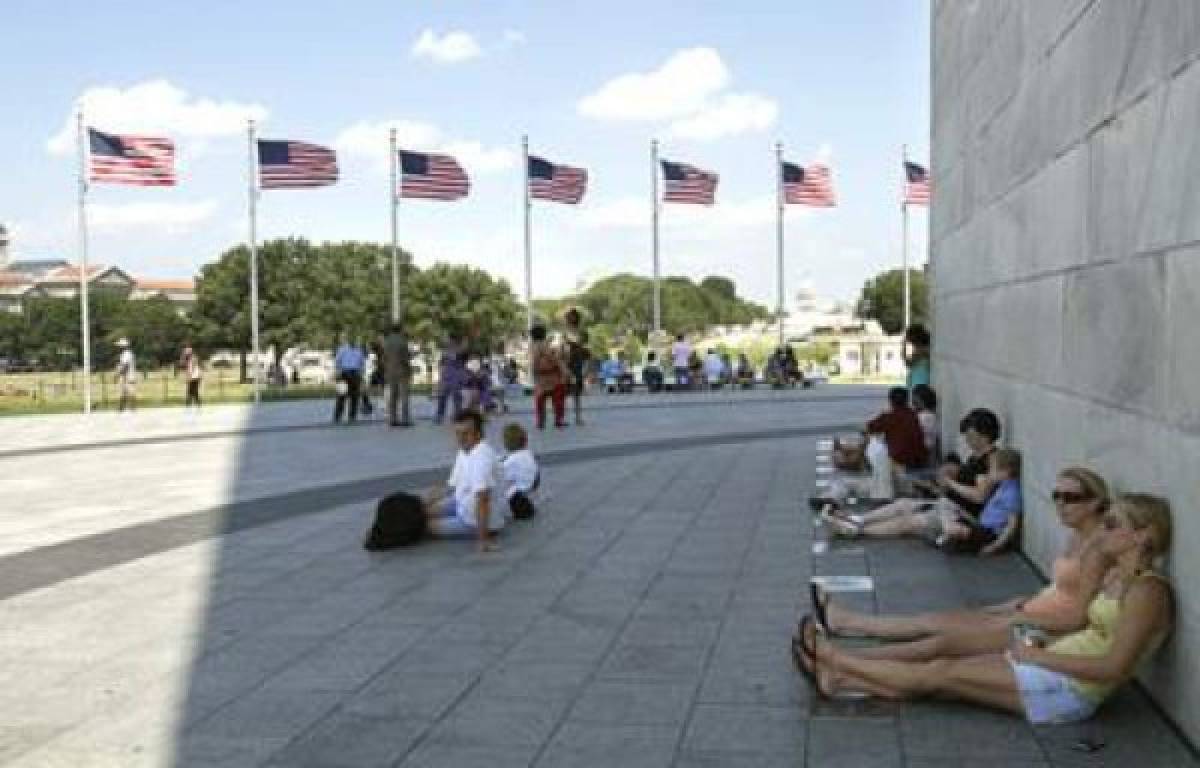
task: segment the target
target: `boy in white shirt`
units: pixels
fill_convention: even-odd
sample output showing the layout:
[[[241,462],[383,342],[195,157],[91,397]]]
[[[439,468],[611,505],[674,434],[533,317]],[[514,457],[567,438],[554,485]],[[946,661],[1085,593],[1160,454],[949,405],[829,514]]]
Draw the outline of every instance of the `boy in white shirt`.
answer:
[[[498,482],[497,471],[497,458],[494,450],[483,439],[483,418],[477,411],[465,410],[454,419],[454,430],[459,449],[447,486],[453,492],[442,497],[437,491],[428,498],[429,531],[435,536],[459,538],[466,537],[477,538],[481,552],[489,552],[498,550],[495,538],[505,525],[507,516],[503,510],[496,508]]]
[[[534,456],[527,446],[527,433],[519,424],[511,423],[504,428],[502,436],[505,449],[508,453],[501,463],[502,474],[505,482],[505,491],[511,516],[515,519],[530,519],[537,513],[531,497],[540,485],[540,469]]]

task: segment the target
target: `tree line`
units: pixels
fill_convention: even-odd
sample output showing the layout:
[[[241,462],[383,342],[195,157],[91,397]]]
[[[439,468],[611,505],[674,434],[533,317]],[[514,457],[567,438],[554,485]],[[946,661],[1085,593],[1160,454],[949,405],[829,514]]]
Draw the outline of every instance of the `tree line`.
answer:
[[[391,247],[364,242],[314,243],[298,237],[266,241],[258,250],[261,346],[281,351],[291,347],[332,349],[338,333],[368,341],[383,333],[391,316]],[[165,297],[129,301],[121,291],[99,287],[90,292],[90,319],[94,367],[107,368],[116,361],[115,339],[129,337],[145,367],[175,363],[184,344],[190,342],[203,355],[219,349],[250,350],[249,250],[243,245],[229,249],[200,271],[195,307],[185,316]],[[409,253],[400,253],[402,317],[411,340],[431,355],[449,334],[469,337],[480,349],[495,350],[502,341],[524,330],[527,314],[508,283],[472,266],[439,263],[422,270],[412,265]],[[600,356],[616,346],[637,357],[653,325],[653,281],[643,276],[620,274],[600,279],[575,295],[535,301],[535,312],[553,326],[569,304],[582,307],[587,315],[593,351]],[[33,297],[20,314],[0,313],[0,356],[37,360],[42,366],[67,369],[80,363],[78,300]],[[661,284],[662,325],[670,333],[691,333],[717,325],[740,325],[774,318],[767,308],[738,296],[733,280],[712,275],[697,282],[685,277],[666,277]],[[893,270],[866,282],[859,305],[860,315],[878,318],[889,333],[899,330],[902,272]],[[913,316],[918,322],[925,318],[926,298],[923,274],[913,271]]]

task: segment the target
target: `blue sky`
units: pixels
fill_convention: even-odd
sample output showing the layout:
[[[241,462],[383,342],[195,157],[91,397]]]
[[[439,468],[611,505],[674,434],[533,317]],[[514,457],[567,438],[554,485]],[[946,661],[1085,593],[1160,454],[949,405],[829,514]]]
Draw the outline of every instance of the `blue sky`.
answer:
[[[165,190],[94,186],[92,259],[148,276],[185,276],[246,237],[245,118],[259,116],[262,137],[302,139],[338,147],[343,181],[325,190],[266,192],[260,204],[260,236],[295,234],[317,239],[388,240],[386,129],[396,123],[407,148],[451,151],[461,155],[473,179],[472,197],[458,204],[402,201],[400,239],[420,263],[466,261],[508,278],[520,293],[522,276],[520,135],[528,132],[533,150],[553,161],[586,166],[592,175],[588,195],[579,208],[543,203],[534,208],[534,294],[555,295],[607,273],[650,271],[649,139],[660,138],[663,156],[720,172],[716,207],[666,206],[660,252],[665,274],[726,274],[753,298],[774,303],[773,145],[778,139],[792,162],[825,159],[832,167],[841,205],[833,210],[788,209],[786,233],[788,289],[806,281],[825,295],[853,298],[865,277],[899,262],[900,145],[921,163],[928,159],[928,0],[697,2],[342,2],[334,11],[326,4],[215,1],[196,3],[9,0],[5,5],[5,43],[0,53],[0,90],[7,102],[0,128],[7,163],[0,185],[0,220],[13,226],[19,257],[75,256],[75,155],[67,121],[81,97],[97,129],[162,132],[178,141],[180,186]],[[912,254],[924,254],[925,213],[912,215]]]

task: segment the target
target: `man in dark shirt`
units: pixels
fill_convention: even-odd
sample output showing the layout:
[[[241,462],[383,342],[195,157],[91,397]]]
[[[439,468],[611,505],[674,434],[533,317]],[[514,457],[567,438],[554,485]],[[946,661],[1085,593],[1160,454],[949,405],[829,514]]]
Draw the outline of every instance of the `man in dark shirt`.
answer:
[[[890,459],[909,470],[924,467],[927,461],[927,454],[920,425],[915,412],[909,407],[909,393],[905,387],[895,387],[889,390],[888,396],[890,408],[867,423],[867,433],[872,434],[882,434],[885,438]]]

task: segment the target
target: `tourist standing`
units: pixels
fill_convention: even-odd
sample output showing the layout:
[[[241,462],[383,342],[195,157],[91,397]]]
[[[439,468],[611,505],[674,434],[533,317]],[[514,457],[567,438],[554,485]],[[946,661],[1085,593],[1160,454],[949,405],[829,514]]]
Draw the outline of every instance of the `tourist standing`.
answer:
[[[443,421],[448,400],[453,400],[454,409],[452,417],[456,418],[462,409],[462,389],[465,382],[465,360],[466,356],[461,338],[457,335],[451,335],[444,346],[439,361],[439,374],[437,408],[433,422],[439,425]]]
[[[588,335],[586,330],[582,328],[582,316],[578,308],[572,307],[564,314],[565,329],[564,336],[567,347],[567,364],[570,378],[568,386],[573,400],[575,426],[583,426],[582,409],[582,396],[585,383],[585,370],[590,354],[588,347]]]
[[[930,354],[931,340],[931,333],[921,324],[912,324],[906,330],[904,340],[905,344],[904,355],[904,360],[907,367],[906,386],[910,391],[918,385],[931,386]]]
[[[119,354],[115,377],[120,389],[120,396],[118,410],[122,411],[135,408],[136,404],[136,366],[135,357],[128,340],[122,336],[116,343],[117,347],[121,350]]]
[[[197,408],[201,406],[200,393],[200,385],[202,377],[202,369],[197,356],[191,346],[187,345],[183,348],[179,367],[185,378],[186,388],[185,407],[196,406]]]
[[[569,373],[560,352],[547,341],[547,334],[544,326],[536,325],[531,330],[531,362],[535,384],[535,424],[538,429],[544,429],[546,398],[552,399],[556,427],[561,428],[565,427],[565,385]]]
[[[676,338],[671,350],[675,379],[676,388],[682,389],[689,383],[689,365],[692,352],[691,346],[685,339],[684,334],[680,333]]]
[[[356,422],[361,393],[362,379],[365,360],[362,348],[347,338],[336,351],[334,363],[337,383],[337,394],[333,419],[335,423],[340,423],[347,401],[349,405],[348,422]]]
[[[383,371],[388,392],[387,397],[389,422],[392,427],[412,427],[409,398],[411,377],[411,363],[408,339],[401,323],[392,323],[383,342]]]

